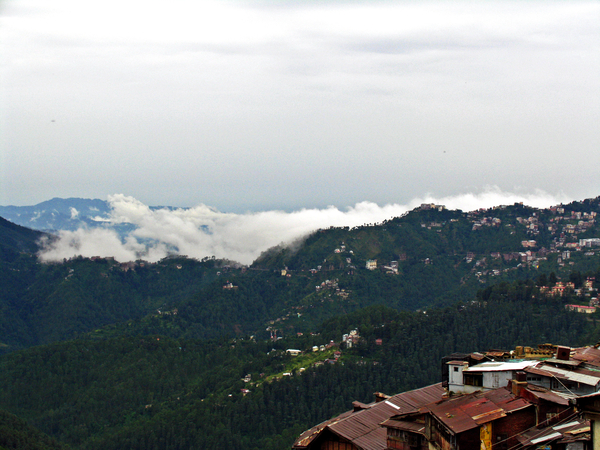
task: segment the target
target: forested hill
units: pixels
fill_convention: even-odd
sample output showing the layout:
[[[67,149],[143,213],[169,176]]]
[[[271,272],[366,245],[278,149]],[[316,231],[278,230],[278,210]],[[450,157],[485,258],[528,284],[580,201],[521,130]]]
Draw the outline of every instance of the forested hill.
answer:
[[[69,450],[68,446],[45,434],[30,425],[24,420],[16,416],[5,411],[0,410],[0,450]]]
[[[11,250],[12,258],[0,258],[0,411],[9,411],[72,449],[183,449],[222,448],[284,450],[303,429],[350,408],[353,400],[368,402],[376,390],[390,394],[440,381],[440,358],[455,351],[466,352],[549,342],[573,346],[595,343],[600,336],[599,314],[579,314],[564,307],[570,303],[589,304],[597,295],[600,261],[595,238],[600,236],[596,221],[598,198],[541,211],[519,205],[467,213],[427,205],[383,224],[319,230],[293,249],[273,249],[249,267],[213,258],[168,257],[156,263],[141,261],[121,263],[111,258],[75,258],[56,264],[39,264],[34,255]],[[10,436],[18,436],[23,424],[7,415]],[[561,296],[551,292],[562,285]],[[367,259],[378,261],[367,269]],[[288,349],[301,350],[295,358]],[[350,346],[344,335],[354,336]]]
[[[103,336],[156,333],[175,337],[208,338],[254,335],[261,338],[309,332],[324,320],[372,305],[383,304],[394,309],[412,311],[470,300],[480,288],[503,281],[537,279],[539,275],[554,275],[555,281],[568,281],[571,273],[578,272],[576,289],[581,286],[583,274],[595,273],[600,264],[597,246],[600,230],[595,218],[600,210],[598,198],[542,210],[516,205],[471,212],[451,211],[437,205],[427,205],[381,224],[353,228],[331,228],[317,231],[292,249],[272,248],[248,268],[226,261],[205,258],[200,261],[183,257],[171,257],[154,264],[142,261],[120,263],[110,258],[75,258],[60,264],[40,264],[34,257],[19,253],[0,259],[0,352],[68,339],[90,332]],[[34,245],[39,233],[12,225],[0,229],[0,242],[9,242],[16,229],[21,239],[30,236],[29,244]],[[367,260],[377,260],[373,270],[366,269]]]
[[[0,217],[0,256],[3,260],[15,257],[15,253],[22,252],[36,253],[38,249],[38,242],[40,238],[48,235],[42,232],[33,230],[13,223]]]
[[[511,253],[528,251],[535,253],[529,262],[544,258],[548,254],[578,246],[580,240],[600,237],[600,228],[596,218],[600,212],[600,197],[544,209],[539,209],[517,204],[467,212],[447,209],[441,205],[426,204],[400,217],[391,219],[381,224],[374,224],[351,228],[333,228],[317,230],[300,245],[273,248],[263,253],[254,263],[254,267],[287,267],[291,270],[330,269],[364,267],[367,260],[376,260],[379,267],[388,265],[393,261],[399,262],[399,270],[418,262],[435,264],[452,262],[457,263],[465,259],[475,261],[485,258],[484,269],[496,260],[507,260]]]
[[[94,337],[36,347],[0,356],[0,408],[15,414],[74,449],[105,450],[117,449],[146,450],[227,448],[277,450],[288,449],[298,434],[313,425],[351,408],[352,401],[371,402],[375,391],[393,394],[441,381],[440,358],[451,353],[496,349],[550,342],[573,346],[596,342],[600,335],[597,320],[564,309],[564,299],[543,296],[533,281],[491,285],[469,302],[423,312],[400,312],[381,306],[374,306],[328,320],[308,334],[290,336],[274,341],[253,339],[203,340],[166,337],[162,335]],[[343,334],[353,334],[354,346],[342,343]],[[300,356],[292,356],[286,349],[302,350]]]

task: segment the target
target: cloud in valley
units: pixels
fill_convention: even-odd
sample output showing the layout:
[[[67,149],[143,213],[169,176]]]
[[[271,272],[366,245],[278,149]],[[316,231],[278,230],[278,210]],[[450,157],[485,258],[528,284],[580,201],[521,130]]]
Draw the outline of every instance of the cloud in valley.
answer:
[[[58,261],[78,255],[112,257],[120,261],[141,259],[156,261],[172,253],[200,259],[209,255],[249,264],[268,248],[281,244],[288,244],[318,229],[333,226],[346,226],[353,227],[371,223],[377,223],[399,216],[423,203],[444,204],[447,208],[467,211],[518,202],[537,207],[545,207],[567,201],[565,197],[553,196],[541,191],[530,194],[508,193],[492,186],[480,193],[440,198],[429,196],[415,199],[407,204],[390,204],[381,206],[371,202],[362,202],[343,210],[333,207],[318,209],[303,209],[291,212],[269,211],[241,214],[223,213],[205,205],[199,205],[192,208],[167,208],[153,209],[132,197],[119,194],[108,197],[112,210],[109,218],[97,218],[99,222],[105,222],[106,228],[81,228],[75,231],[60,231],[56,241],[48,241],[40,256],[43,261]],[[122,240],[109,225],[131,224],[137,227]]]

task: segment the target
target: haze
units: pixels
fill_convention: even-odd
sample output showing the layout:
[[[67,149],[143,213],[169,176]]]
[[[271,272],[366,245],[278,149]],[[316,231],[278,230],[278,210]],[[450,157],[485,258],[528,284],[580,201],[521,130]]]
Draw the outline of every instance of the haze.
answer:
[[[149,205],[191,206],[204,204],[233,213],[337,207],[342,209],[364,201],[380,204],[409,204],[413,199],[429,195],[439,198],[485,192],[486,186],[530,196],[538,189],[561,198],[579,199],[598,196],[596,175],[588,169],[600,166],[600,2],[551,2],[273,1],[106,1],[102,2],[15,0],[0,3],[2,62],[0,204],[31,205],[53,197],[104,198],[118,191]]]

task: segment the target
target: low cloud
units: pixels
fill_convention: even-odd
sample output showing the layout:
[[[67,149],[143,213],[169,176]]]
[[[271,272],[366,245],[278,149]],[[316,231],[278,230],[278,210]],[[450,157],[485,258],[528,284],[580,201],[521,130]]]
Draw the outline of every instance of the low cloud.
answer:
[[[108,197],[112,209],[109,218],[102,218],[102,228],[81,228],[75,231],[60,231],[57,239],[46,241],[39,257],[45,261],[58,261],[78,255],[112,257],[119,261],[142,259],[156,261],[170,254],[178,254],[201,259],[209,255],[249,264],[270,247],[281,244],[288,244],[318,229],[333,226],[358,226],[370,223],[377,223],[399,216],[423,203],[443,204],[450,209],[461,209],[465,211],[521,202],[530,206],[545,207],[568,201],[564,196],[557,197],[541,191],[525,194],[504,192],[494,186],[479,193],[470,193],[447,197],[424,196],[413,200],[407,204],[390,204],[382,206],[365,201],[343,210],[333,207],[321,209],[302,209],[294,212],[270,211],[243,214],[223,213],[203,204],[190,208],[169,208],[153,209],[132,197],[119,194]],[[130,223],[135,229],[122,237],[110,226]]]

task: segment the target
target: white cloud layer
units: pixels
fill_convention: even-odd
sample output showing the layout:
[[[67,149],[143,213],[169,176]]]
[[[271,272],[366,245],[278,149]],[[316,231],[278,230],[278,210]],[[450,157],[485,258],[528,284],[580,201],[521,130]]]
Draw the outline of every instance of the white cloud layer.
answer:
[[[60,231],[57,241],[49,242],[39,256],[43,261],[58,261],[78,255],[112,257],[120,261],[141,259],[156,261],[172,253],[200,259],[207,256],[214,256],[249,264],[267,249],[279,244],[289,244],[317,229],[333,226],[359,226],[368,223],[379,223],[390,218],[397,217],[423,203],[443,204],[450,209],[461,209],[465,211],[521,202],[534,207],[545,207],[568,201],[564,196],[556,197],[539,190],[531,194],[507,193],[493,186],[480,193],[438,198],[431,196],[415,199],[407,204],[391,204],[380,206],[371,202],[362,202],[344,210],[333,207],[321,209],[302,209],[294,212],[270,211],[242,214],[222,213],[205,205],[200,205],[187,209],[173,209],[165,208],[154,210],[132,197],[119,194],[108,197],[112,210],[109,224],[132,224],[137,227],[122,241],[115,230],[108,228],[80,229],[76,231]]]

